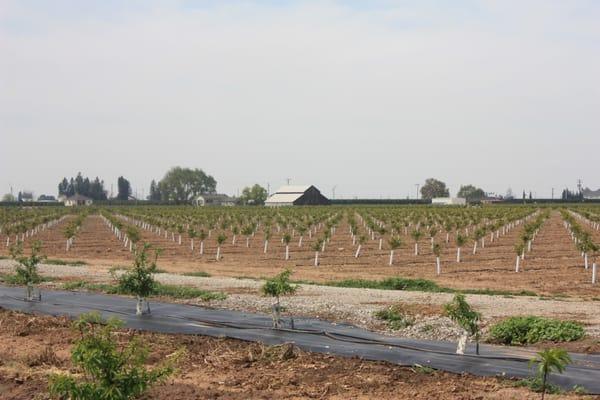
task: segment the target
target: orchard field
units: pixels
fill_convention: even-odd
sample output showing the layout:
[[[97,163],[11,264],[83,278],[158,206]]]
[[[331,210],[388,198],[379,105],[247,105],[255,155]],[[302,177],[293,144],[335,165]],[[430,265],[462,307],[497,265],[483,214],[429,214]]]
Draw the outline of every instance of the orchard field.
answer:
[[[292,268],[296,280],[326,282],[350,279],[382,279],[390,277],[424,278],[446,288],[521,291],[555,295],[576,295],[600,299],[600,285],[592,283],[594,266],[600,241],[600,206],[579,205],[546,207],[495,205],[465,208],[420,206],[308,207],[271,209],[250,207],[212,208],[157,206],[100,207],[69,209],[61,207],[0,208],[0,255],[8,257],[10,246],[21,240],[27,250],[34,241],[41,241],[43,254],[53,259],[85,261],[91,269],[130,265],[135,247],[147,243],[162,250],[158,263],[162,270],[179,273],[205,272],[215,276],[251,277],[260,278],[274,275],[284,268]]]

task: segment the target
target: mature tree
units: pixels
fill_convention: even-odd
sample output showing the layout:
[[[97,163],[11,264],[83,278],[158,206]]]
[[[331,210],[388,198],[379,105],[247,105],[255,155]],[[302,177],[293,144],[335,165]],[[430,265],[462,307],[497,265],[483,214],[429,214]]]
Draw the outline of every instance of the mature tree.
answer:
[[[161,199],[166,201],[185,202],[190,202],[200,194],[216,192],[216,180],[211,176],[206,174],[201,170],[176,167],[170,169],[158,185],[161,195]]]
[[[121,175],[118,179],[118,191],[117,198],[118,200],[127,201],[128,199],[131,194],[131,186],[129,181],[122,176]]]
[[[86,177],[84,178],[80,172],[75,179],[71,177],[68,181],[66,177],[59,183],[58,188],[59,195],[71,196],[78,194],[89,197],[95,200],[106,200],[107,198],[106,192],[104,189],[104,182],[97,177],[92,181]]]
[[[478,188],[472,185],[464,185],[460,187],[458,192],[457,197],[464,198],[468,201],[476,201],[480,200],[485,196],[485,192],[480,188]]]
[[[243,189],[242,194],[240,198],[240,202],[245,205],[264,205],[265,201],[268,196],[267,190],[263,187],[257,184],[256,184],[251,187],[247,187]]]
[[[449,190],[444,182],[438,180],[433,178],[429,178],[421,188],[421,195],[423,199],[430,199],[438,197],[449,197]]]
[[[158,185],[154,179],[151,181],[150,188],[150,192],[148,198],[148,200],[157,202],[161,201],[161,194]]]
[[[16,200],[15,196],[9,192],[2,197],[2,201],[5,202],[15,202]]]

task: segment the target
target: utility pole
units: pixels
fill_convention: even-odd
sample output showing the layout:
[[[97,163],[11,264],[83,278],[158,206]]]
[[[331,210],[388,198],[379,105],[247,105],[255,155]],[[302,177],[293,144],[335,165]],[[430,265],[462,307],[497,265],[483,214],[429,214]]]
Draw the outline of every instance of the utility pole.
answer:
[[[289,187],[290,183],[291,178],[287,178],[286,180],[287,182],[287,184]]]
[[[270,183],[267,183],[267,194],[270,195]]]
[[[418,184],[415,184],[416,188],[416,199],[418,200],[420,196],[419,197],[419,192],[420,184],[416,183]]]
[[[552,188],[552,200],[554,200],[554,188]]]
[[[334,185],[332,189],[332,198],[335,199],[335,192],[337,185]]]

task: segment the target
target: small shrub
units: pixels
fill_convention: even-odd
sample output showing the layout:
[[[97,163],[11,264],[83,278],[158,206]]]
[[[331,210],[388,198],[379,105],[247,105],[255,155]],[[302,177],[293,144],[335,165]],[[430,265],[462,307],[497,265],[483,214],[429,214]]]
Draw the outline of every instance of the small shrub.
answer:
[[[494,325],[490,330],[490,338],[493,342],[512,345],[516,345],[533,344],[542,341],[563,342],[574,341],[582,338],[585,333],[583,326],[576,322],[566,321],[530,316],[524,317],[511,317]]]
[[[181,354],[170,357],[162,364],[152,369],[146,368],[145,364],[149,355],[149,349],[136,337],[124,345],[120,345],[114,331],[123,325],[120,320],[112,319],[104,322],[99,315],[86,314],[72,325],[78,330],[81,336],[74,346],[71,353],[74,366],[84,374],[54,374],[49,377],[49,391],[51,395],[56,397],[83,400],[102,399],[109,400],[125,400],[137,398],[146,392],[153,384],[163,381],[174,373],[174,366]]]

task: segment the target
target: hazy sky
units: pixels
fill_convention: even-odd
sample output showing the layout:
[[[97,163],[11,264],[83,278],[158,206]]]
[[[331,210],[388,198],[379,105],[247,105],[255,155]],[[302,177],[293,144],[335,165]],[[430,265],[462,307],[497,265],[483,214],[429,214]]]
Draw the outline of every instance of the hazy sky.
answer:
[[[446,181],[454,194],[461,184],[471,183],[496,192],[531,190],[539,196],[550,196],[551,188],[574,187],[578,177],[594,189],[600,186],[600,1],[557,0],[437,1],[122,1],[0,0],[0,195],[13,188],[55,194],[59,179],[78,173],[104,179],[109,189],[120,174],[128,177],[139,194],[174,165],[203,169],[218,180],[218,191],[233,194],[248,184],[270,184],[272,190],[290,178],[293,184],[315,184],[329,197],[335,184],[337,197],[414,197],[415,185],[432,176]]]

